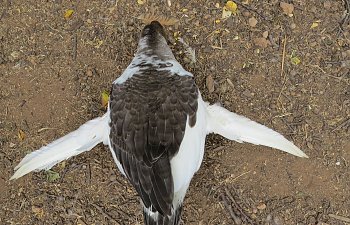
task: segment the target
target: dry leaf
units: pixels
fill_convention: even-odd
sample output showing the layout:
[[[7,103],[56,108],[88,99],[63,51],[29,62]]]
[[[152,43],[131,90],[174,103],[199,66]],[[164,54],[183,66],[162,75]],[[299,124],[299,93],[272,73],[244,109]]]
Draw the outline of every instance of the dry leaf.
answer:
[[[82,220],[79,218],[77,220],[77,225],[86,225],[86,223]]]
[[[249,18],[248,22],[249,26],[254,27],[257,25],[258,21],[257,22],[256,18],[252,17],[250,18]]]
[[[210,93],[214,92],[214,80],[211,75],[208,75],[206,78],[206,85],[209,92]]]
[[[267,38],[269,33],[267,32],[269,31],[264,31],[262,35],[264,38]]]
[[[43,208],[38,207],[34,206],[32,206],[32,211],[35,215],[36,217],[41,218],[43,217],[44,213],[44,212]]]
[[[11,148],[12,148],[16,146],[17,145],[11,142],[9,144],[10,149]]]
[[[312,29],[318,27],[320,22],[322,21],[320,20],[316,20],[318,21],[314,21],[310,27]]]
[[[270,43],[270,41],[265,38],[261,37],[262,38],[255,38],[253,41],[255,45],[262,48],[266,48]]]
[[[139,5],[143,5],[146,1],[147,0],[137,0],[137,2]]]
[[[101,45],[105,42],[102,40],[96,40],[96,45],[94,47],[98,49],[99,47],[100,49]]]
[[[70,19],[74,13],[74,10],[73,9],[70,9],[66,10],[66,11],[64,15],[65,20],[66,19]]]
[[[66,167],[66,161],[62,161],[62,162],[58,164],[59,169],[62,170]]]
[[[284,2],[281,2],[280,5],[280,6],[282,9],[284,13],[285,14],[291,17],[293,16],[294,6],[295,5]]]
[[[235,2],[231,1],[227,1],[226,5],[223,7],[222,14],[222,19],[225,19],[229,17],[233,14],[236,14],[237,12],[237,4]]]
[[[101,94],[101,104],[104,109],[106,109],[108,105],[109,99],[109,95],[108,91],[103,91]]]
[[[60,178],[60,174],[57,172],[51,170],[47,170],[46,173],[47,179],[49,182],[53,182]]]
[[[226,80],[230,86],[234,89],[234,85],[232,81],[228,78]]]
[[[318,27],[319,24],[315,22],[314,21],[310,27],[312,29]]]
[[[167,16],[154,14],[155,13],[149,13],[145,14],[141,14],[138,18],[139,19],[145,24],[149,24],[153,21],[158,21],[161,25],[165,26],[169,26],[174,25],[179,23],[179,20],[174,17]]]
[[[26,135],[24,131],[20,129],[18,131],[18,138],[21,140],[19,141],[23,141],[25,139]]]
[[[234,14],[237,12],[237,4],[235,2],[231,1],[227,1],[226,6],[225,4],[226,9],[230,11]]]
[[[301,60],[296,56],[292,57],[291,60],[292,64],[297,65],[301,63]]]
[[[262,210],[266,209],[266,204],[262,203],[260,203],[257,207],[257,209]]]

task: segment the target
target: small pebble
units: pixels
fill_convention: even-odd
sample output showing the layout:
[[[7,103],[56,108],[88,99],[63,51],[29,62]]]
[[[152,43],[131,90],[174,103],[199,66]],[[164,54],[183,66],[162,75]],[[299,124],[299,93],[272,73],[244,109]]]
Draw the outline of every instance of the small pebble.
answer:
[[[257,207],[257,209],[262,210],[266,209],[266,204],[264,203],[260,203]]]
[[[110,181],[115,181],[116,179],[116,175],[114,174],[109,177]]]
[[[251,12],[245,11],[243,12],[243,16],[248,17],[252,14],[249,13]]]
[[[248,90],[246,88],[245,92],[244,90],[242,94],[247,97],[249,98],[253,97],[252,93]]]
[[[254,27],[257,25],[258,21],[253,17],[249,18],[248,22],[249,26]]]
[[[263,37],[266,38],[267,38],[269,33],[267,32],[269,31],[265,31],[264,33],[263,31]]]

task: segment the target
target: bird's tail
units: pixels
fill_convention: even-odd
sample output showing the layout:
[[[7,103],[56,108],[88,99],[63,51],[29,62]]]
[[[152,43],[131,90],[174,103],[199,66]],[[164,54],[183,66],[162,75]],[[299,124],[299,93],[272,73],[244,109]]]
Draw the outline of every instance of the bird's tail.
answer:
[[[150,210],[146,208],[145,207],[143,212],[144,218],[144,224],[147,225],[179,225],[181,220],[182,206],[183,205],[179,205],[177,209],[173,210],[172,209],[172,214],[169,216],[164,216],[157,212],[150,212]]]
[[[60,162],[71,157],[90,150],[99,143],[102,142],[106,145],[108,143],[109,127],[109,117],[107,112],[104,116],[96,118],[87,122],[74,131],[31,153],[25,156],[19,164],[15,168],[16,172],[14,174],[10,179],[16,179],[21,177],[32,171],[47,170],[55,165]]]
[[[247,142],[258,145],[262,145],[278,149],[294,155],[299,157],[303,157],[308,158],[308,156],[291,142],[277,132],[265,126],[255,122],[245,117],[236,114],[218,105],[211,105],[207,104],[208,121],[207,122],[208,125],[207,130],[208,133],[215,133],[223,136],[228,139],[237,141],[238,142]]]

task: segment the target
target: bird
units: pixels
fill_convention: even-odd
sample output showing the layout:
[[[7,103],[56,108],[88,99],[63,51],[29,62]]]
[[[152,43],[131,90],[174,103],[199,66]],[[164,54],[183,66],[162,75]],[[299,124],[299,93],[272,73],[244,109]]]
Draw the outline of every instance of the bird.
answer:
[[[241,143],[245,142],[275,148],[299,157],[308,158],[305,153],[279,133],[263,125],[228,110],[218,104],[211,104],[203,100],[201,93],[195,82],[194,75],[183,68],[177,60],[168,44],[164,26],[159,21],[153,21],[143,27],[139,40],[135,56],[125,70],[112,84],[107,110],[104,115],[91,120],[82,125],[76,130],[31,153],[27,154],[14,169],[15,173],[10,179],[17,179],[33,171],[48,170],[58,163],[71,157],[90,150],[99,143],[107,145],[119,170],[129,181],[140,197],[145,225],[175,225],[180,224],[184,198],[194,175],[199,169],[203,160],[206,136],[211,132]]]

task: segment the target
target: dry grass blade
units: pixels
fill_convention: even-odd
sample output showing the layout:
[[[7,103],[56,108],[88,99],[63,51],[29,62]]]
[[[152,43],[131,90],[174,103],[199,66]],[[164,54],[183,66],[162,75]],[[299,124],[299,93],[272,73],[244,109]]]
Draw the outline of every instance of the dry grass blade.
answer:
[[[335,219],[348,223],[350,223],[350,218],[348,218],[346,217],[333,214],[329,214],[328,216]]]

